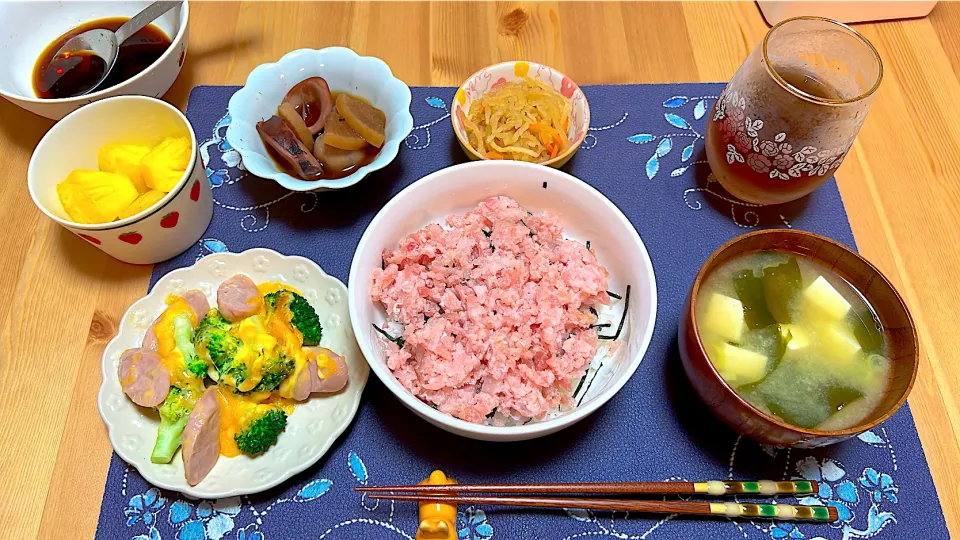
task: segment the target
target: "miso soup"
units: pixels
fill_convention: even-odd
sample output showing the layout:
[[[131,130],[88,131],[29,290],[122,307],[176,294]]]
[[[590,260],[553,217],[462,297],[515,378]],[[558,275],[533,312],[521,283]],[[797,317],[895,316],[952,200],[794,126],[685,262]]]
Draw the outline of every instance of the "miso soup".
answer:
[[[701,285],[696,302],[698,330],[707,355],[723,378],[745,400],[765,412],[795,426],[823,430],[842,430],[858,424],[875,410],[888,388],[891,363],[888,357],[885,333],[874,311],[862,295],[841,277],[813,259],[791,253],[771,251],[748,253],[726,263],[714,271]]]

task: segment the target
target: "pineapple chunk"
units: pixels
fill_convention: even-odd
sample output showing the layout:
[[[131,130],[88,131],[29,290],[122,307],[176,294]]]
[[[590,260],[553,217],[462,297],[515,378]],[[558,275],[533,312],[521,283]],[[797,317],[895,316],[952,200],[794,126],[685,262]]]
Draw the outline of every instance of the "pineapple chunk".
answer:
[[[729,382],[735,381],[737,386],[748,384],[763,379],[766,374],[768,358],[761,354],[726,343],[724,343],[715,349],[714,365],[721,374],[723,378]]]
[[[803,295],[808,305],[818,310],[821,314],[825,315],[834,320],[840,320],[846,315],[851,306],[837,290],[821,275],[814,282],[804,290]]]
[[[167,194],[157,190],[149,190],[141,195],[119,214],[118,219],[124,219],[134,215],[152,206],[161,200]]]
[[[782,325],[785,330],[789,331],[791,338],[787,344],[787,349],[791,351],[799,350],[808,347],[810,344],[810,339],[808,331],[799,325],[793,324]]]
[[[57,194],[66,213],[74,222],[87,224],[104,223],[112,221],[138,197],[138,192],[132,181],[124,175],[98,171],[82,170],[77,169],[71,172],[66,179],[57,185]]]
[[[740,343],[742,331],[745,324],[742,303],[738,300],[715,292],[708,301],[703,324],[706,329],[716,334],[725,340]]]
[[[189,137],[174,137],[165,139],[146,154],[140,162],[140,170],[144,183],[148,188],[166,192],[171,191],[179,182],[183,176],[188,165],[192,154],[191,142]]]
[[[838,325],[831,325],[818,328],[817,332],[820,339],[820,347],[824,356],[837,363],[842,364],[848,364],[853,361],[857,354],[861,349],[860,345],[853,334],[846,329]]]
[[[150,151],[150,147],[132,144],[110,143],[100,148],[98,155],[98,166],[101,171],[125,175],[133,182],[139,193],[144,194],[148,189],[143,181],[140,170],[140,163],[143,157]]]

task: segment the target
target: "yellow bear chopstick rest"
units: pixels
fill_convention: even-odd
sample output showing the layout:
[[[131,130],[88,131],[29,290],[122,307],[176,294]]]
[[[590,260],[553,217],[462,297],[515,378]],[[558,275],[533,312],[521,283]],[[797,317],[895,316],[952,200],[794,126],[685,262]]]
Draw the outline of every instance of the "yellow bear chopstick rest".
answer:
[[[419,524],[415,540],[457,540],[456,523],[457,505],[435,501],[430,502],[420,502],[419,507]],[[419,485],[452,485],[458,483],[453,479],[447,477],[441,470],[434,470],[427,479],[421,481]]]

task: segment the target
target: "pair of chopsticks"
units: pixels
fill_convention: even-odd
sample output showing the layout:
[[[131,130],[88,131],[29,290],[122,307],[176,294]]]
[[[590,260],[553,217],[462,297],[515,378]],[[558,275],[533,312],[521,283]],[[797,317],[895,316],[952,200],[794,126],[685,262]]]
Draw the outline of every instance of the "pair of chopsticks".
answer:
[[[816,481],[760,481],[583,483],[503,484],[374,486],[356,487],[355,491],[366,493],[369,498],[399,501],[438,502],[453,504],[476,504],[550,508],[566,508],[651,513],[669,513],[736,518],[761,518],[829,522],[838,520],[837,508],[815,505],[810,506],[782,504],[725,502],[650,500],[578,497],[584,495],[696,495],[716,497],[734,495],[759,496],[816,494],[820,490]],[[560,497],[551,495],[580,495],[576,497]]]

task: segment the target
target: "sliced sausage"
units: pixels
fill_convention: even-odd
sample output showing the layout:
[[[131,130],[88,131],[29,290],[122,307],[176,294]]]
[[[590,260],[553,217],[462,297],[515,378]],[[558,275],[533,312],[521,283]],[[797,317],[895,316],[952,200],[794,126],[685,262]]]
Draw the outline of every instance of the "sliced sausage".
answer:
[[[185,292],[182,296],[194,313],[198,324],[201,319],[202,320],[210,309],[210,306],[205,294],[198,290],[190,290]]]
[[[217,302],[219,311],[229,322],[236,322],[260,312],[262,302],[260,294],[256,284],[252,279],[242,274],[237,274],[220,284],[217,291]]]
[[[125,394],[136,404],[145,407],[155,407],[163,403],[170,389],[170,373],[162,363],[159,355],[154,351],[141,348],[127,350],[123,353],[120,360],[118,372],[120,383]]]
[[[197,322],[203,319],[210,308],[209,303],[205,295],[200,290],[191,290],[186,292],[182,296],[195,315]],[[162,312],[150,325],[147,330],[142,341],[141,348],[149,350],[158,350],[158,345],[157,338],[154,328],[163,316]]]
[[[312,391],[313,378],[316,373],[316,366],[315,361],[311,358],[306,366],[297,374],[290,391],[290,397],[297,401],[304,401],[308,399]],[[313,375],[311,375],[310,366],[313,362]]]
[[[151,323],[146,332],[142,341],[141,348],[146,350],[155,351],[158,349],[158,342],[154,327],[160,321],[162,314]]]
[[[312,379],[311,391],[316,392],[325,393],[336,392],[344,388],[348,380],[349,372],[348,367],[344,358],[329,349],[321,347],[307,347],[306,349],[313,354],[308,363],[312,364]],[[325,356],[334,362],[336,369],[322,370],[317,366],[324,365],[329,365],[325,362],[318,362],[318,356]]]
[[[182,436],[182,454],[186,480],[192,486],[197,485],[212,469],[220,456],[220,441],[219,437],[220,419],[220,407],[216,387],[209,387],[197,402],[189,417]]]

